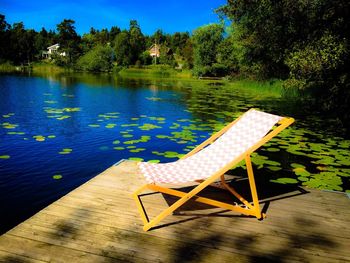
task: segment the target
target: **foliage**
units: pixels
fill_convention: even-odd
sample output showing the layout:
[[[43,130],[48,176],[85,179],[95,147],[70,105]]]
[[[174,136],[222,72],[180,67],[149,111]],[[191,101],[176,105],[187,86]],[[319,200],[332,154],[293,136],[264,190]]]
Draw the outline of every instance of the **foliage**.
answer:
[[[60,44],[60,48],[61,52],[66,52],[68,58],[66,62],[70,64],[75,61],[75,59],[79,56],[80,52],[79,46],[80,38],[76,33],[74,25],[75,21],[70,19],[64,19],[61,23],[57,25],[58,36],[58,40]]]
[[[131,61],[130,53],[129,36],[127,31],[123,31],[115,37],[114,47],[115,55],[115,59],[118,65],[125,66],[130,65]]]
[[[269,78],[274,77],[287,79],[284,84],[287,93],[299,93],[303,99],[307,99],[305,106],[313,106],[342,119],[344,125],[350,127],[350,108],[348,107],[350,100],[349,75],[349,43],[350,21],[347,16],[350,8],[350,2],[343,0],[330,1],[326,0],[296,1],[292,0],[276,1],[269,0],[267,1],[228,1],[227,5],[218,9],[219,13],[225,15],[233,21],[233,38],[240,48],[233,54],[236,56],[240,73],[248,73],[260,78]]]
[[[113,65],[112,66],[113,56],[113,51],[111,47],[107,46],[97,46],[79,58],[76,65],[77,69],[85,71],[100,72],[107,72],[111,70]]]
[[[217,60],[218,47],[223,39],[223,34],[224,30],[222,25],[218,24],[210,24],[201,27],[195,30],[193,36],[193,42],[194,64],[194,74],[198,76],[215,75],[216,73],[215,68],[221,67],[216,64]]]

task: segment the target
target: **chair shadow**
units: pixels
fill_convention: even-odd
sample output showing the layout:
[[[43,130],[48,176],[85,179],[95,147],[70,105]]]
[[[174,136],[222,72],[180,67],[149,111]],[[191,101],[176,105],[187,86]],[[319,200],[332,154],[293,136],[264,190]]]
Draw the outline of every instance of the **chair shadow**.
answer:
[[[205,217],[219,217],[238,218],[242,217],[247,218],[255,218],[252,216],[235,213],[229,210],[222,209],[217,211],[218,208],[205,204],[197,202],[191,199],[173,212],[173,215],[178,216],[186,216],[187,218],[168,223],[163,224],[153,227],[152,230],[172,225],[179,224]],[[269,178],[261,177],[256,180],[257,190],[262,213],[267,213],[270,203],[276,201],[309,193],[300,186],[288,184],[281,184],[270,182]],[[200,192],[199,196],[217,200],[218,201],[230,204],[242,204],[237,198],[227,191],[225,190],[214,187],[208,187]],[[252,202],[252,200],[248,178],[240,177],[234,177],[225,181],[233,188],[244,198],[249,202]],[[140,198],[148,195],[161,194],[169,207],[180,198],[163,193],[153,192],[140,195]],[[194,183],[194,186],[186,187],[173,188],[183,192],[188,192],[198,185]],[[213,209],[217,209],[214,212]]]

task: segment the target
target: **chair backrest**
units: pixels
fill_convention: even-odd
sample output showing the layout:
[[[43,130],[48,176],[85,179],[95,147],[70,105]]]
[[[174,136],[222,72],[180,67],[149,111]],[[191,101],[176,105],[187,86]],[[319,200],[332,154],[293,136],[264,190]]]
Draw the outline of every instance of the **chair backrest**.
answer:
[[[206,178],[235,159],[257,143],[263,138],[282,117],[270,114],[252,109],[242,115],[238,121],[227,131],[214,142],[195,154],[187,158],[176,161],[176,166],[191,166],[196,167],[198,172],[196,180]]]

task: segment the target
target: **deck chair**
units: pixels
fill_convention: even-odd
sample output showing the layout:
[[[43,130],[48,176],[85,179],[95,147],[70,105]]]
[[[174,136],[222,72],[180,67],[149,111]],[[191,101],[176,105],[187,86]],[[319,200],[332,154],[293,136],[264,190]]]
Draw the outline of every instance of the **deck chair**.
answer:
[[[186,155],[177,161],[168,163],[154,163],[140,162],[138,165],[148,184],[144,185],[134,192],[133,196],[135,200],[144,225],[143,229],[146,231],[154,227],[163,219],[172,213],[190,199],[202,203],[212,206],[234,211],[244,215],[253,216],[259,219],[265,216],[260,210],[258,197],[255,183],[250,155],[260,147],[283,130],[294,122],[294,118],[282,117],[253,109],[250,109],[240,117],[199,145]],[[140,194],[147,189],[179,197],[178,200],[151,220],[149,220],[140,198]],[[237,191],[226,183],[224,175],[230,169],[243,160],[245,160],[252,198],[252,203],[243,198]],[[241,205],[231,204],[199,196],[197,194],[210,185],[216,184],[218,180],[222,188],[227,190],[243,203]],[[164,184],[183,184],[184,183],[193,182],[198,184],[190,192],[184,192],[171,188],[164,187]]]

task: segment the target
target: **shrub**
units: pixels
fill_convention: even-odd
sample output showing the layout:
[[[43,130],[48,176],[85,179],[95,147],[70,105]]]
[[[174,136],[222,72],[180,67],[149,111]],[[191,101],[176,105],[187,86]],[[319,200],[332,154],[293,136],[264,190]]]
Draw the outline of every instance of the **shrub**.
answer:
[[[77,63],[76,65],[77,69],[84,71],[101,72],[106,72],[111,71],[111,70],[113,66],[112,62],[113,58],[113,50],[108,46],[97,46],[78,59]]]

